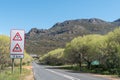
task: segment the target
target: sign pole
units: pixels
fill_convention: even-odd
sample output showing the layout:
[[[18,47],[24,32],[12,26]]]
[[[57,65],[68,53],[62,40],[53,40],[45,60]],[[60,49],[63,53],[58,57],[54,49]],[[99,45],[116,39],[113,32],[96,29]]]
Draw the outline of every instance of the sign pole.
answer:
[[[20,58],[20,75],[22,72],[22,58]]]
[[[12,58],[12,73],[14,73],[14,58]]]

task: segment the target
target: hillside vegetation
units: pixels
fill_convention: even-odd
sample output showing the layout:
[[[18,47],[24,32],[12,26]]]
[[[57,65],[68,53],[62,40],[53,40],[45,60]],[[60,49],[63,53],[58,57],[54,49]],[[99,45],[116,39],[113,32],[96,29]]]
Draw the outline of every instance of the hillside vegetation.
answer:
[[[59,64],[59,63],[64,65],[65,64],[69,64],[73,65],[76,64],[78,65],[80,70],[83,70],[83,68],[95,71],[95,72],[100,71],[98,72],[102,72],[106,74],[115,74],[120,75],[120,28],[118,28],[113,31],[108,33],[109,34],[103,35],[94,34],[81,36],[75,38],[70,42],[67,43],[65,48],[59,50],[59,49],[51,51],[46,54],[40,58],[40,61],[49,64],[55,64],[55,65]]]
[[[69,42],[76,37],[81,36],[87,35],[90,34],[102,34],[102,35],[106,34],[111,31],[112,31],[119,26],[120,26],[120,21],[119,19],[115,21],[111,22],[108,22],[100,19],[94,18],[90,18],[92,19],[81,19],[73,20],[69,20],[59,23],[57,23],[54,25],[49,29],[45,30],[41,29],[33,28],[26,34],[26,47],[25,47],[27,52],[33,54],[43,55],[44,54],[54,49],[59,48],[64,48],[66,43]]]

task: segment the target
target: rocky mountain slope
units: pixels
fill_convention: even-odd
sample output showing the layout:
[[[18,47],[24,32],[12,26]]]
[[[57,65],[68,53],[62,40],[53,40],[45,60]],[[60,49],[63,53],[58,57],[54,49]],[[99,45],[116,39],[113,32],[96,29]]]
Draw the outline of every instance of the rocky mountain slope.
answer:
[[[92,19],[85,19],[69,20],[65,21],[61,23],[57,23],[52,27],[49,29],[45,30],[41,29],[33,28],[27,33],[26,34],[26,47],[25,47],[28,53],[35,54],[40,54],[38,55],[44,54],[53,49],[55,49],[59,47],[65,47],[66,42],[68,42],[74,38],[78,36],[81,36],[89,34],[103,34],[101,35],[108,33],[110,31],[111,31],[120,26],[120,19],[116,20],[112,22],[108,22],[100,19],[94,18],[90,18]]]

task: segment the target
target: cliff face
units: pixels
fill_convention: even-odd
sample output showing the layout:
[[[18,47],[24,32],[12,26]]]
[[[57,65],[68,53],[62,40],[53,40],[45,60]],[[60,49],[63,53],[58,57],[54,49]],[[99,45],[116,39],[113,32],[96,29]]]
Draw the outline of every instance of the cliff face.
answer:
[[[85,19],[69,20],[65,21],[61,23],[57,23],[50,28],[51,29],[46,30],[33,28],[27,33],[26,34],[26,48],[27,52],[31,53],[32,54],[40,54],[38,55],[44,54],[53,49],[55,49],[59,47],[65,47],[66,42],[68,42],[74,38],[78,36],[81,36],[89,34],[104,34],[108,33],[108,32],[113,30],[119,26],[120,26],[120,19],[116,20],[113,22],[107,22],[100,19],[94,18],[90,18],[92,19]]]

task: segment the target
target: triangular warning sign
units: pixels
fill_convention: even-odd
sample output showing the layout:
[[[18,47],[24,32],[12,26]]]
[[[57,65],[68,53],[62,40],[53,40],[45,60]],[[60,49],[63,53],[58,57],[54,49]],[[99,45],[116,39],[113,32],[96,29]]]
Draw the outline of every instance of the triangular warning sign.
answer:
[[[19,33],[20,32],[17,32],[13,39],[15,41],[21,41],[22,39]]]
[[[22,52],[22,49],[20,47],[18,43],[17,43],[13,49],[13,52]]]

